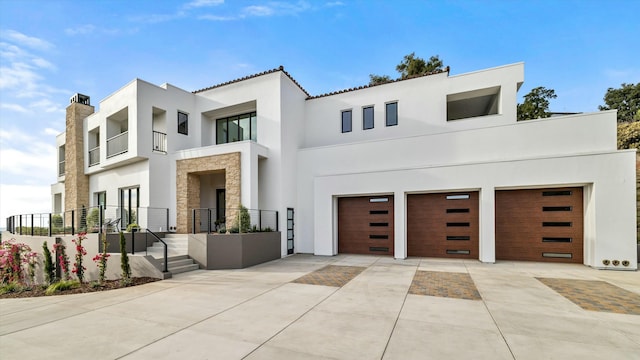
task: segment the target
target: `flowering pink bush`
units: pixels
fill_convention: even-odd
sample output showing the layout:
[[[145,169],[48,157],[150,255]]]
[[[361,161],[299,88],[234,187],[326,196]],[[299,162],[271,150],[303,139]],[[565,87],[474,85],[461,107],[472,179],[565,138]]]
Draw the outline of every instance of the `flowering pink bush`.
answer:
[[[78,238],[73,240],[76,246],[76,252],[74,266],[72,272],[77,276],[80,283],[84,282],[84,271],[87,269],[83,265],[83,256],[87,254],[86,249],[82,246],[82,242],[86,237],[86,233],[83,232],[78,234]]]
[[[105,276],[107,265],[108,257],[111,255],[107,253],[98,253],[92,260],[97,263],[96,264],[99,269],[99,278],[101,284],[105,281]]]
[[[21,243],[16,243],[14,238],[0,243],[0,281],[4,284],[12,283],[13,282],[26,284],[27,278],[31,284],[34,284],[35,272],[35,267],[38,261],[36,253],[32,252],[30,247],[28,245]],[[23,265],[26,265],[28,272],[24,272]]]
[[[64,275],[64,280],[70,280],[69,261],[68,257],[66,253],[66,248],[64,244],[60,243],[55,243],[53,247],[58,256],[58,261],[61,271]]]

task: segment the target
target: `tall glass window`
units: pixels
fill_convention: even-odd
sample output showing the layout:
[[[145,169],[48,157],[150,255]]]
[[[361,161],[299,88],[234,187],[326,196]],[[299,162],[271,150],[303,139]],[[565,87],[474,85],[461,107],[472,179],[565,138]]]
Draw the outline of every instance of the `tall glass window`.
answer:
[[[350,110],[344,110],[346,111],[342,111],[342,133],[351,132],[352,130],[352,111]]]
[[[252,112],[239,115],[218,119],[217,118],[216,131],[216,143],[221,144],[247,140],[257,141],[257,117],[256,112]]]
[[[130,224],[138,224],[137,214],[139,205],[139,187],[132,187],[128,188],[120,189],[119,210],[120,216],[120,220],[121,228],[126,228]]]
[[[183,112],[178,112],[178,133],[188,135],[188,114],[187,114]]]
[[[374,109],[373,105],[368,107],[364,107],[363,110],[363,129],[365,130],[374,128]]]
[[[393,102],[391,103],[387,103],[385,108],[386,126],[393,126],[398,125],[398,123],[397,102]]]

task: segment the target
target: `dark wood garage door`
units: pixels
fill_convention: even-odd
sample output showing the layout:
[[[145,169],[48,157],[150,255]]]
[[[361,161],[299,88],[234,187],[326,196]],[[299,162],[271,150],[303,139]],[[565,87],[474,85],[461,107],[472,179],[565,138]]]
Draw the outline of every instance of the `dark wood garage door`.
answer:
[[[462,192],[458,193],[418,194],[407,195],[407,256],[434,257],[465,258],[479,259],[479,241],[478,192]]]
[[[496,191],[496,259],[503,260],[520,260],[583,263],[583,188],[555,188],[553,189],[518,190]]]
[[[393,195],[381,196],[338,198],[338,252],[356,254],[381,254],[392,255],[394,242],[394,220]]]

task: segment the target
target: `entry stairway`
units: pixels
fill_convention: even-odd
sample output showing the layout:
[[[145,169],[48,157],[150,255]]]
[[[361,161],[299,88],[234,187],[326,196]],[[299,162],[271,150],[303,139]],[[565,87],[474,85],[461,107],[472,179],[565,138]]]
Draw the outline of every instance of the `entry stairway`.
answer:
[[[188,235],[184,234],[167,234],[162,239],[167,245],[167,249],[168,271],[173,275],[190,271],[196,270],[200,267],[188,255]],[[164,246],[165,245],[158,241],[153,243],[153,245],[147,248],[147,254],[153,257],[159,261],[162,270],[164,266]]]

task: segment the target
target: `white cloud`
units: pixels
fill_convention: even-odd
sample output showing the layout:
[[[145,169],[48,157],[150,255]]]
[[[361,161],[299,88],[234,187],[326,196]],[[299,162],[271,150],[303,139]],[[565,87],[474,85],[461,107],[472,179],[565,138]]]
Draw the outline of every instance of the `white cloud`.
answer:
[[[93,33],[96,29],[95,25],[90,24],[86,24],[73,28],[68,28],[64,30],[67,35],[72,35],[70,36],[79,35],[85,35]]]
[[[33,64],[40,68],[43,68],[55,70],[56,69],[55,65],[48,61],[39,57],[36,57],[31,60]]]
[[[190,8],[194,8],[207,7],[216,6],[220,5],[224,3],[224,0],[195,0],[188,3],[183,7],[188,9]]]
[[[275,11],[272,7],[267,6],[263,6],[253,5],[252,6],[248,6],[243,9],[243,14],[246,16],[268,16],[273,15]]]
[[[2,183],[25,184],[46,184],[55,178],[56,156],[55,137],[52,135],[40,137],[30,135],[20,130],[14,128],[9,130],[4,129],[0,130],[0,173],[2,173]]]
[[[2,30],[0,33],[0,37],[7,38],[19,44],[33,49],[40,50],[48,50],[54,47],[52,44],[44,40],[34,37],[28,36],[17,31],[13,30]]]
[[[202,15],[198,16],[198,19],[202,20],[221,21],[228,21],[237,20],[238,18],[239,17],[229,16],[223,16],[207,14],[206,15]]]
[[[4,227],[4,219],[10,216],[15,215],[37,213],[47,213],[51,212],[51,193],[50,186],[46,185],[0,184],[0,197],[2,200],[0,203],[0,217],[2,227]]]
[[[8,103],[0,103],[0,108],[5,109],[16,112],[25,113],[29,112],[29,110],[22,106],[23,105]]]
[[[4,112],[13,112],[20,115],[14,115],[18,121],[5,122],[0,132],[0,219],[13,214],[50,211],[50,183],[56,179],[57,153],[55,138],[58,132],[52,129],[43,129],[42,124],[57,122],[48,120],[59,118],[64,109],[52,99],[52,95],[67,91],[53,87],[46,82],[47,72],[56,71],[56,65],[47,58],[54,45],[44,40],[11,30],[1,30],[0,53],[2,60],[0,67],[0,90],[3,94],[0,98],[0,108]],[[14,124],[15,128],[8,128],[9,124]]]
[[[342,6],[346,5],[343,2],[339,1],[332,1],[334,2],[329,2],[324,5],[327,7],[331,7]]]
[[[185,12],[180,11],[173,14],[153,14],[131,17],[130,20],[134,22],[147,23],[153,24],[165,22],[183,18],[187,15]]]
[[[65,109],[60,106],[59,104],[48,99],[42,99],[37,101],[30,103],[30,107],[35,107],[42,111],[49,113],[59,112],[60,113],[64,113]]]
[[[43,131],[44,134],[52,136],[57,136],[62,133],[62,131],[51,128],[45,128]]]
[[[254,17],[286,16],[292,16],[313,9],[311,5],[305,1],[299,1],[295,3],[291,3],[278,1],[274,1],[261,5],[251,5],[243,7],[237,15],[228,15],[206,14],[198,16],[198,19],[217,21],[224,21],[237,20]]]

